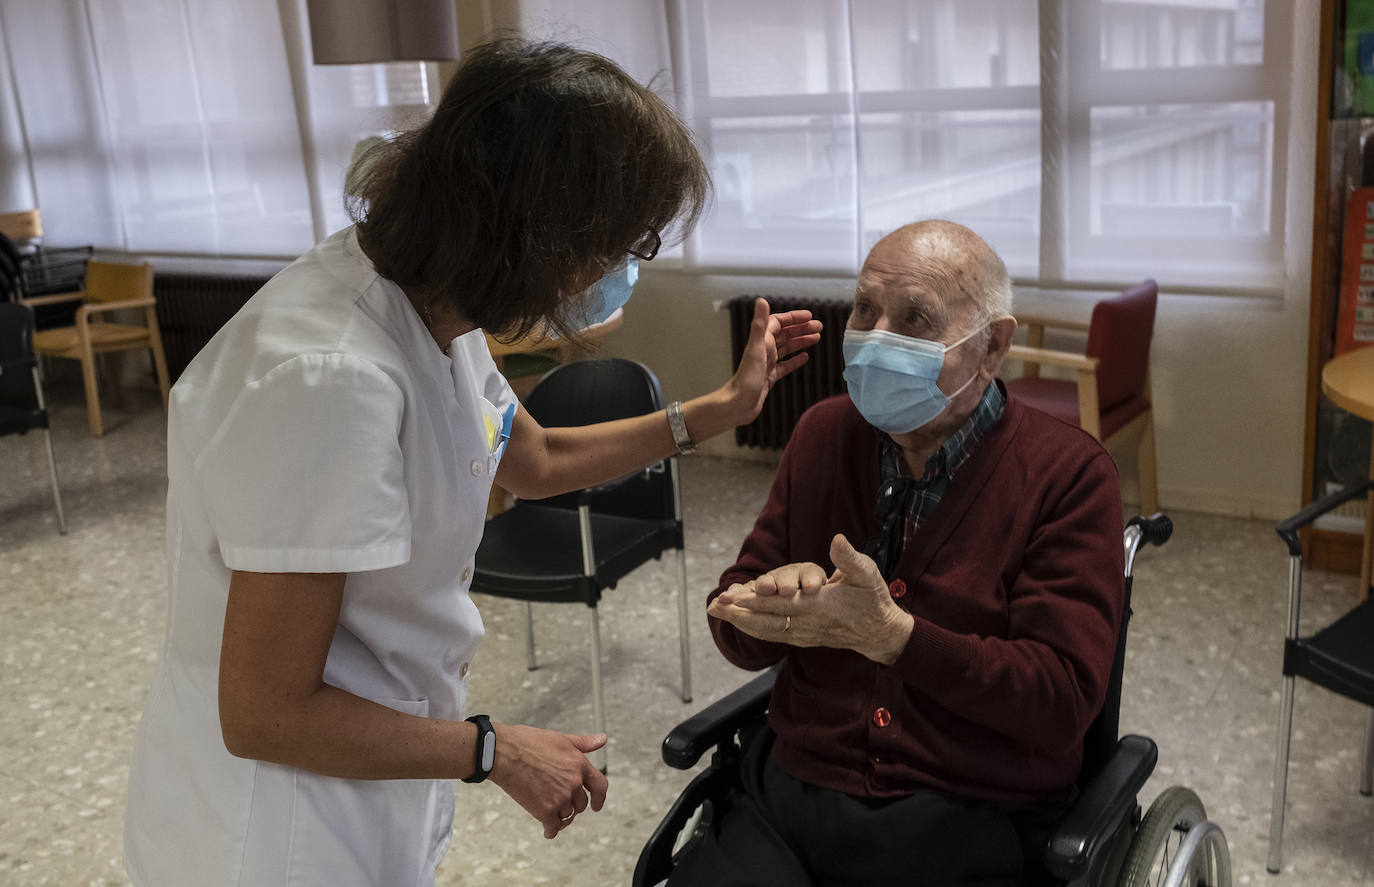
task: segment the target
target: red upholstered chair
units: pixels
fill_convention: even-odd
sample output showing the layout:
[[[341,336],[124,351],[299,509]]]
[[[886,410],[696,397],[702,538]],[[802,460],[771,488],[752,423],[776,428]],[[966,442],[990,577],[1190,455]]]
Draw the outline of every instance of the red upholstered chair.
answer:
[[[1027,330],[1027,346],[1012,346],[1008,356],[1025,362],[1023,376],[1006,382],[1009,391],[1023,402],[1076,424],[1108,446],[1122,439],[1138,437],[1139,486],[1142,512],[1150,515],[1158,509],[1154,436],[1148,363],[1157,299],[1157,284],[1150,278],[1117,296],[1096,303],[1087,330],[1086,355],[1043,349],[1045,326],[1083,330],[1083,324],[1018,316],[1018,323]],[[1039,369],[1042,363],[1075,370],[1075,380],[1040,378]]]

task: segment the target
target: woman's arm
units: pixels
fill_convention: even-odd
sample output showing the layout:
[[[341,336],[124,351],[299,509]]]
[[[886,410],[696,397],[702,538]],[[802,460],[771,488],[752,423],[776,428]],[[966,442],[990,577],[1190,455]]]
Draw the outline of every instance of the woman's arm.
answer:
[[[495,480],[520,498],[541,498],[600,484],[625,475],[677,452],[664,411],[587,426],[544,429],[521,408],[517,414],[508,447]],[[821,326],[806,310],[769,315],[766,301],[757,299],[751,332],[736,373],[725,385],[713,392],[684,403],[683,412],[691,439],[700,442],[756,418],[772,385],[807,361],[808,355],[799,352],[819,341]]]
[[[324,683],[324,667],[338,621],[346,574],[279,574],[234,572],[231,580],[220,656],[219,707],[223,739],[230,754],[293,766],[330,776],[360,779],[430,778],[455,779],[472,775],[476,725],[408,715]],[[607,780],[584,755],[605,743],[605,737],[569,735],[517,725],[496,724],[496,755],[490,778],[544,825],[546,837],[552,837],[567,824],[560,821],[568,812],[602,808]]]

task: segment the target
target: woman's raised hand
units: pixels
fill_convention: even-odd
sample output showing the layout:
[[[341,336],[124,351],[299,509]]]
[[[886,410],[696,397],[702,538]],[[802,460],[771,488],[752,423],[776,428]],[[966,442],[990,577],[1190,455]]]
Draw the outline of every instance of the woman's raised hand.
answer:
[[[760,298],[755,301],[749,339],[742,354],[739,367],[726,386],[739,412],[738,424],[745,424],[757,417],[768,393],[777,381],[805,364],[810,357],[803,350],[819,342],[822,326],[821,321],[813,319],[810,311],[801,309],[769,315],[767,302]]]

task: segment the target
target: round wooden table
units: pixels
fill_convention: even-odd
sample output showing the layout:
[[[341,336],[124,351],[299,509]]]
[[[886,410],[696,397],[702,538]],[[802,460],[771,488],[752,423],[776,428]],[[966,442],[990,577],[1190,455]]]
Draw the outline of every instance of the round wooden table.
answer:
[[[501,343],[488,332],[487,339],[489,350],[498,367],[502,367],[503,357],[513,354],[524,354],[551,350],[557,352],[559,362],[569,362],[579,349],[577,344],[550,335],[544,329],[537,329],[513,343]],[[582,345],[590,345],[623,324],[623,308],[617,308],[606,320],[579,330],[577,334]]]
[[[1374,422],[1374,347],[1366,347],[1332,359],[1322,369],[1322,391],[1338,407],[1360,417]],[[1364,537],[1361,564],[1361,589],[1370,588],[1371,571],[1374,561],[1374,492],[1367,497]],[[1374,479],[1374,450],[1371,455],[1370,477]]]

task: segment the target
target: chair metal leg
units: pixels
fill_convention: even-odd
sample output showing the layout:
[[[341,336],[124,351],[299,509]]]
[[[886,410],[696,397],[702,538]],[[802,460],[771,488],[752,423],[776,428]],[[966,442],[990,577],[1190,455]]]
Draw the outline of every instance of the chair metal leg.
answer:
[[[1360,793],[1365,796],[1369,796],[1374,793],[1374,706],[1370,712],[1366,735],[1366,744],[1363,762],[1360,789]]]
[[[52,500],[58,509],[58,534],[67,535],[67,516],[62,514],[62,490],[58,490],[58,461],[52,457],[52,434],[44,427],[43,434],[43,441],[48,450],[48,474],[52,476]]]
[[[49,427],[43,427],[45,445],[51,478],[60,534],[65,535],[67,531],[65,522],[64,512],[61,499],[56,466]],[[36,364],[32,370],[32,375],[38,408],[46,412],[46,403],[43,393],[39,369]]]
[[[681,701],[688,703],[692,701],[690,662],[689,617],[688,590],[686,568],[685,550],[679,547],[676,554],[678,578],[677,596],[678,600],[682,687]]]
[[[527,655],[527,669],[532,671],[537,669],[533,621],[532,602],[526,600],[525,607],[526,645]]]
[[[589,609],[589,623],[591,654],[591,675],[593,695],[593,711],[596,733],[606,733],[606,729],[601,667],[601,649],[598,610],[593,604]],[[594,754],[593,763],[604,773],[608,771],[607,754],[605,746]]]
[[[1286,800],[1286,786],[1291,740],[1295,677],[1284,676],[1280,706],[1273,781],[1273,791],[1267,869],[1271,874],[1279,874],[1281,867],[1281,848]]]
[[[685,539],[679,538],[682,547],[677,548],[679,621],[682,685],[682,702],[690,702],[692,698],[690,673],[689,608],[687,597],[687,584],[685,550]],[[684,507],[679,460],[675,457],[668,460],[668,464],[673,492],[674,515],[680,529],[684,511]]]

